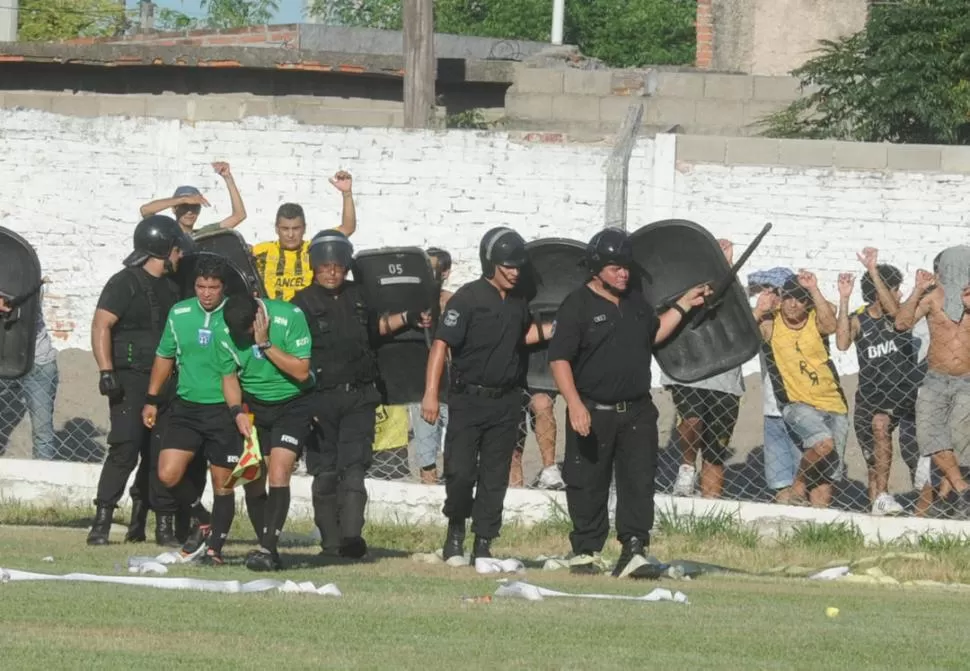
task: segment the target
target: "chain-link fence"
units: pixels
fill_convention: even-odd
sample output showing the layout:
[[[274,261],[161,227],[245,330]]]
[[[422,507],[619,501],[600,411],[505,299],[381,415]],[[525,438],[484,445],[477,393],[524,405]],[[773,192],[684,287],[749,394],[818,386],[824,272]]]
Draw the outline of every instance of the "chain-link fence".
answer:
[[[875,513],[944,516],[968,512],[961,467],[970,439],[970,334],[962,324],[962,285],[947,286],[947,268],[938,269],[938,276],[919,274],[913,296],[899,292],[901,278],[891,274],[881,289],[863,275],[861,302],[850,277],[841,277],[837,295],[822,296],[810,275],[767,278],[756,272],[749,275],[751,302],[765,339],[760,356],[744,367],[686,385],[662,376],[654,380],[653,400],[658,409],[660,436],[656,491],[676,495],[834,507]],[[38,362],[24,378],[0,381],[0,454],[9,457],[100,463],[104,458],[108,425],[107,401],[96,392],[97,371],[90,353],[67,349],[54,360]],[[377,435],[370,474],[373,478],[430,484],[441,484],[443,447],[449,421],[445,404],[436,426],[425,423],[417,405],[380,407],[375,419]],[[565,404],[559,394],[523,393],[519,443],[509,475],[510,487],[564,489],[560,467],[567,431]],[[857,361],[850,375],[840,375],[834,362],[838,351]]]

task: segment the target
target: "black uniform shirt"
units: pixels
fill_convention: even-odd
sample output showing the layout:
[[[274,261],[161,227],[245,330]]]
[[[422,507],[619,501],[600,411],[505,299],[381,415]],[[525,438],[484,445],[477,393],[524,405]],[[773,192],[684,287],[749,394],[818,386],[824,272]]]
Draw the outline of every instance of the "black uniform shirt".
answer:
[[[135,273],[141,274],[157,298],[161,320],[165,319],[173,305],[178,301],[177,286],[167,277],[156,278],[140,268],[122,270],[111,277],[103,289],[96,308],[105,310],[118,317],[117,330],[135,330],[150,329],[152,326],[150,301],[145,295]]]
[[[449,299],[436,332],[436,338],[446,342],[451,349],[452,368],[458,372],[458,378],[462,382],[493,388],[507,388],[524,383],[526,356],[525,336],[532,323],[527,301],[521,296],[510,292],[503,301],[497,289],[483,277],[463,286]]]
[[[639,292],[631,292],[616,305],[598,295],[585,285],[570,293],[564,300],[557,313],[555,331],[549,346],[549,361],[567,360],[571,365],[577,390],[584,399],[605,404],[636,400],[650,394],[652,346],[659,327],[659,320],[654,309],[647,303]]]
[[[894,328],[894,318],[886,316],[874,318],[864,309],[857,314],[860,326],[856,342],[859,371],[858,397],[870,405],[886,410],[901,407],[912,408],[915,404],[917,392],[926,370],[926,363],[918,363],[919,343],[911,331],[900,332]]]
[[[375,381],[378,377],[377,357],[374,348],[378,340],[378,316],[369,308],[360,286],[353,282],[345,282],[338,294],[331,294],[318,284],[314,283],[296,293],[291,302],[304,312],[312,337],[311,364],[317,376],[318,386],[325,388],[343,384],[362,384]]]

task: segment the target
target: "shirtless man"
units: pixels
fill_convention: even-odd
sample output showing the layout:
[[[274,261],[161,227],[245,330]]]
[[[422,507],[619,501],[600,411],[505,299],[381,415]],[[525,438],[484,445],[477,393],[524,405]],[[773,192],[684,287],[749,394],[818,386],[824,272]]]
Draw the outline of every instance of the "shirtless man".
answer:
[[[970,308],[970,282],[960,290],[964,313],[959,320],[954,320],[944,311],[945,291],[933,273],[921,269],[916,272],[915,288],[909,298],[900,306],[895,323],[897,330],[908,330],[922,318],[926,318],[930,335],[929,350],[927,355],[928,371],[919,392],[916,409],[917,417],[917,439],[922,454],[931,457],[933,463],[955,492],[954,512],[959,518],[970,519],[970,487],[961,474],[957,451],[964,452],[970,445],[970,340],[970,319],[966,316]]]

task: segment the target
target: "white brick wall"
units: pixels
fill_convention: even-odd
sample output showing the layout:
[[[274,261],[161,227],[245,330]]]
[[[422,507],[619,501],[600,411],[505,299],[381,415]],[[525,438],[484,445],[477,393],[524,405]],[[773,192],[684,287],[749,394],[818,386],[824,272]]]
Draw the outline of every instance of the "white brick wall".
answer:
[[[237,124],[114,118],[82,119],[29,111],[0,110],[0,170],[4,176],[0,199],[0,224],[24,234],[37,248],[46,274],[52,278],[45,311],[59,347],[89,348],[89,324],[100,289],[127,254],[140,203],[168,195],[180,184],[197,184],[213,204],[200,223],[217,220],[229,213],[229,201],[220,179],[211,172],[210,160],[230,160],[250,216],[239,230],[251,242],[273,239],[273,215],[282,201],[300,202],[307,211],[311,232],[339,221],[340,199],[327,180],[339,168],[354,173],[360,229],[353,239],[357,248],[406,245],[440,245],[452,250],[455,260],[454,285],[470,280],[477,274],[477,241],[493,225],[513,225],[528,239],[551,236],[585,240],[602,225],[607,147],[520,143],[505,134],[461,131],[439,133],[301,126],[287,119],[249,119]],[[779,265],[816,269],[824,292],[836,300],[835,283],[839,271],[862,271],[853,254],[869,243],[882,248],[882,258],[903,268],[909,283],[917,267],[927,267],[940,248],[964,241],[965,176],[902,173],[836,172],[831,170],[674,164],[675,135],[640,142],[634,153],[631,169],[629,228],[672,216],[692,219],[737,242],[738,254],[768,220],[775,228],[750,261],[751,270]],[[839,360],[845,373],[856,372],[854,352]]]

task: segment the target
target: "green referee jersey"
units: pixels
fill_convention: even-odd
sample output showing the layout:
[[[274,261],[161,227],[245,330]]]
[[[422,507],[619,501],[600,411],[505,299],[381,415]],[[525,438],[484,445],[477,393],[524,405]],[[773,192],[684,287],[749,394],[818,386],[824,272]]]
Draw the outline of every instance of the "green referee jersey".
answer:
[[[242,349],[238,348],[230,337],[226,327],[218,341],[218,364],[220,375],[229,375],[237,371],[241,386],[245,392],[260,401],[273,402],[285,401],[302,393],[309,383],[301,385],[278,369],[256,345]],[[290,303],[278,300],[264,299],[262,303],[265,307],[269,323],[269,340],[278,349],[300,359],[309,359],[311,355],[311,337],[305,315],[300,309]]]
[[[225,332],[226,328],[222,312],[225,300],[210,312],[203,309],[197,298],[193,297],[179,302],[170,310],[156,354],[160,357],[176,360],[179,372],[177,394],[183,400],[200,404],[213,404],[224,403],[224,398],[216,353],[218,337]]]

